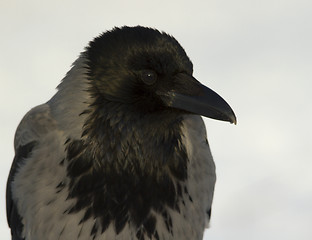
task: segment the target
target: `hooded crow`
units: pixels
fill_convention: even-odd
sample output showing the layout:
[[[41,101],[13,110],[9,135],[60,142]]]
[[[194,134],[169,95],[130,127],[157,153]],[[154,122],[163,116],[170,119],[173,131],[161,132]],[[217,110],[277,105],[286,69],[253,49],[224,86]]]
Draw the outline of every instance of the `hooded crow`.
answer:
[[[116,28],[102,34],[89,43],[60,84],[57,92],[49,101],[30,110],[22,120],[17,129],[14,142],[15,154],[7,185],[7,216],[13,240],[149,240],[168,240],[172,239],[187,240],[200,240],[209,221],[215,182],[215,167],[207,141],[205,127],[200,115],[219,120],[236,123],[236,117],[230,106],[216,93],[203,85],[192,76],[193,66],[185,51],[172,36],[154,29],[139,26]]]

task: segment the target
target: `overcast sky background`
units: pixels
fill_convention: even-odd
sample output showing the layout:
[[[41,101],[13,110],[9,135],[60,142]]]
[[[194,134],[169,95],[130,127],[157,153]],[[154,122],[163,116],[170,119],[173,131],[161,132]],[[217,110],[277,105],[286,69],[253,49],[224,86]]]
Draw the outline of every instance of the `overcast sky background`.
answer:
[[[236,113],[238,120],[238,126],[205,118],[209,140],[217,168],[217,181],[210,229],[206,231],[205,239],[222,240],[271,240],[275,239],[291,240],[295,239],[308,240],[312,239],[312,110],[311,106],[312,76],[312,0],[287,0],[283,1],[271,0],[210,0],[200,1],[196,0],[120,1],[33,1],[0,0],[0,92],[1,132],[0,193],[0,239],[10,239],[5,214],[5,185],[14,154],[13,147],[13,139],[16,128],[23,115],[31,108],[48,100],[55,92],[55,88],[70,68],[71,64],[91,39],[102,32],[115,26],[130,25],[140,25],[152,27],[168,32],[176,38],[185,49],[194,64],[194,75],[199,81],[213,89],[226,99]]]

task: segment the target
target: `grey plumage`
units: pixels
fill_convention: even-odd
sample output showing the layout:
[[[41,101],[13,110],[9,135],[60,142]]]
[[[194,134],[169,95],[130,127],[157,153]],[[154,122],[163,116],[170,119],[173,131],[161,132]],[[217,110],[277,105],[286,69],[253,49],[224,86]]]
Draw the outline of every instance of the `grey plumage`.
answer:
[[[215,168],[207,140],[204,123],[198,114],[225,121],[236,122],[234,113],[224,100],[209,89],[203,86],[192,77],[192,65],[181,46],[170,36],[153,29],[139,27],[129,28],[125,27],[107,32],[94,40],[81,55],[58,87],[58,92],[46,103],[34,108],[27,113],[17,128],[14,145],[16,153],[12,166],[7,187],[7,213],[13,239],[37,240],[42,239],[94,239],[98,240],[111,239],[121,240],[138,239],[202,239],[203,232],[209,221],[215,181]]]

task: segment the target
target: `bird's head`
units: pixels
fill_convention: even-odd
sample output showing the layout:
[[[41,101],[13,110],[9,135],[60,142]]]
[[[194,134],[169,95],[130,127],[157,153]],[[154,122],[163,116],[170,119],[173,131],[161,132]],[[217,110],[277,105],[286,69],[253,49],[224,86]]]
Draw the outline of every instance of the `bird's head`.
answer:
[[[154,29],[137,26],[138,27],[129,27],[115,28],[111,31],[106,32],[93,40],[86,49],[86,54],[89,78],[96,93],[101,95],[106,100],[123,104],[137,112],[146,113],[170,110],[193,113],[215,119],[236,123],[236,118],[233,111],[223,98],[213,91],[203,85],[192,76],[193,70],[193,65],[183,49],[180,45],[172,36]]]

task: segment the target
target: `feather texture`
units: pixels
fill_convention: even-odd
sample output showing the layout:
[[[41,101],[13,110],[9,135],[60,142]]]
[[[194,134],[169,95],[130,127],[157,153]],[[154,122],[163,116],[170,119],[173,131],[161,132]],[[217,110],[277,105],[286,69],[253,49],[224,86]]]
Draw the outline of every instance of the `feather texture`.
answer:
[[[208,143],[204,123],[199,113],[235,123],[236,119],[233,112],[223,99],[211,91],[205,90],[192,76],[192,64],[183,49],[173,37],[153,29],[138,27],[131,28],[125,27],[107,32],[94,40],[79,57],[58,87],[58,92],[46,103],[38,106],[29,111],[22,120],[17,129],[14,142],[15,154],[7,185],[7,216],[13,240],[65,240],[69,239],[90,240],[147,240],[202,239],[204,230],[209,224],[215,181],[215,167]],[[174,100],[179,92],[179,101],[186,99],[192,101],[191,106],[196,106],[195,114]],[[201,102],[208,100],[217,100],[216,107],[209,111],[204,106],[211,106]],[[196,86],[196,91],[187,90]],[[203,96],[208,92],[214,96]]]

